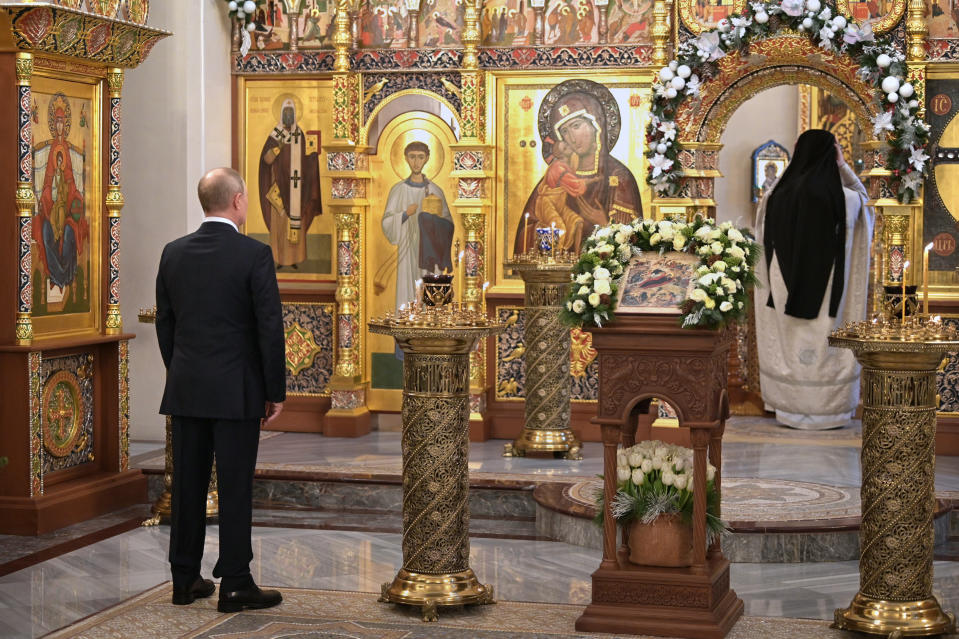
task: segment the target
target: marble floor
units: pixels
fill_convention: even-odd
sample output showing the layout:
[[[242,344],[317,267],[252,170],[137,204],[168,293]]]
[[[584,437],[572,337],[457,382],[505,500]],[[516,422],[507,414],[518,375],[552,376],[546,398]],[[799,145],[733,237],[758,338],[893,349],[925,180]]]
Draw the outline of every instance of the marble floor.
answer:
[[[169,529],[162,527],[131,531],[0,578],[0,637],[36,638],[124,600],[168,580],[166,557]],[[261,585],[362,592],[379,593],[380,584],[391,579],[401,563],[400,534],[269,528],[254,528],[254,576]],[[492,584],[501,600],[585,604],[590,598],[590,574],[598,565],[601,552],[555,542],[491,539],[471,540],[471,565],[482,581]],[[746,615],[820,619],[830,619],[836,607],[847,605],[856,591],[859,581],[856,561],[813,564],[733,564],[732,585],[746,605]],[[959,562],[936,562],[935,592],[947,609],[955,609],[959,602]],[[210,527],[203,572],[209,575],[217,552],[216,527]]]

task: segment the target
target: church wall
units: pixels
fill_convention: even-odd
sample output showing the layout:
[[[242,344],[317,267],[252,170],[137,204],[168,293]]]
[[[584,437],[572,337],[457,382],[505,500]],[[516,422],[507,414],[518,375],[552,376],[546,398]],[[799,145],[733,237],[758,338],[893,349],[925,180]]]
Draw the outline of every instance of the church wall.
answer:
[[[195,229],[203,217],[195,193],[196,183],[206,168],[230,164],[231,114],[229,60],[224,54],[230,47],[229,25],[220,0],[201,0],[197,2],[157,2],[152,5],[150,24],[172,31],[175,35],[154,50],[149,60],[128,75],[124,89],[123,188],[126,203],[122,219],[121,291],[124,331],[137,334],[130,346],[131,440],[163,440],[165,419],[157,414],[165,376],[153,325],[137,323],[137,310],[154,306],[156,272],[163,244]]]
[[[719,169],[724,177],[716,180],[716,214],[719,221],[732,221],[740,225],[753,227],[756,207],[750,197],[751,154],[759,146],[771,139],[792,150],[797,136],[798,110],[798,94],[796,86],[780,86],[760,93],[743,104],[731,117],[721,140],[723,144],[719,157]]]

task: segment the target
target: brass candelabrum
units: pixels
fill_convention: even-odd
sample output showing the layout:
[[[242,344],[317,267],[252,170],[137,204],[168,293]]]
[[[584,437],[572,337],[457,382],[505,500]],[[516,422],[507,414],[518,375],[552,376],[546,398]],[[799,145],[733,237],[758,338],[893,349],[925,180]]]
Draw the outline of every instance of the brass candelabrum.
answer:
[[[539,243],[538,249],[517,255],[504,265],[518,274],[524,281],[525,402],[525,418],[523,430],[516,440],[505,445],[504,457],[524,456],[530,453],[551,453],[555,456],[576,460],[582,459],[581,446],[570,427],[571,409],[570,342],[570,329],[561,320],[561,314],[570,284],[570,272],[579,257],[570,251],[555,251],[555,244]]]
[[[946,352],[959,350],[959,333],[936,317],[912,315],[904,319],[877,316],[870,321],[844,325],[828,338],[831,346],[851,349],[862,366],[863,383],[862,450],[860,588],[849,607],[836,610],[833,628],[896,637],[929,636],[955,632],[955,615],[944,612],[932,593],[935,495],[936,371]]]
[[[164,469],[164,490],[154,503],[151,510],[153,516],[142,522],[141,526],[155,526],[170,520],[172,509],[172,483],[173,467],[172,444],[172,421],[170,416],[166,416],[165,430]],[[206,514],[208,519],[218,517],[218,492],[215,460],[212,469],[206,502]],[[141,309],[138,314],[139,323],[155,323],[156,313],[156,306],[151,309]]]
[[[437,621],[439,606],[494,603],[492,587],[480,583],[469,565],[469,437],[469,356],[479,340],[502,331],[506,325],[488,320],[484,311],[470,310],[459,303],[430,306],[418,301],[409,308],[370,320],[370,332],[392,336],[404,353],[404,380],[402,416],[403,499],[403,564],[393,581],[383,584],[380,601],[421,607],[424,621]]]

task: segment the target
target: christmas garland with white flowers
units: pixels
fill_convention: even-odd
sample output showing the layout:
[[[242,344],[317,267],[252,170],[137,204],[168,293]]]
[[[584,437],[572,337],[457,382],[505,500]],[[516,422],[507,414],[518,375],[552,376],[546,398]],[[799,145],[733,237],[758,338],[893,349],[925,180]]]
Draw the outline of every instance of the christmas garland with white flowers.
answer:
[[[695,273],[696,285],[689,297],[680,304],[682,326],[688,328],[704,327],[716,328],[746,315],[750,287],[756,283],[755,266],[760,254],[760,247],[748,231],[735,228],[729,221],[716,225],[713,219],[697,219],[691,223],[666,220],[636,220],[629,224],[616,223],[595,229],[583,244],[581,256],[572,269],[572,283],[562,313],[563,321],[572,326],[593,325],[600,326],[611,319],[615,311],[619,282],[631,258],[637,253],[679,251],[699,256],[700,264]]]
[[[649,165],[647,181],[662,197],[678,194],[680,173],[676,164],[680,150],[675,119],[678,108],[684,99],[698,96],[702,82],[718,75],[717,60],[730,53],[746,54],[750,42],[765,39],[782,29],[789,29],[807,34],[821,49],[848,55],[857,60],[859,77],[878,91],[879,114],[872,120],[874,136],[887,135],[889,147],[885,160],[885,168],[891,171],[898,181],[898,199],[906,204],[915,198],[928,171],[926,150],[930,128],[919,116],[920,106],[913,86],[908,82],[905,56],[886,38],[876,39],[870,25],[858,25],[851,18],[833,14],[833,10],[818,0],[776,0],[772,2],[750,2],[743,15],[734,14],[720,22],[718,27],[680,45],[677,57],[661,70],[653,85],[654,95],[647,135]]]
[[[228,14],[239,22],[247,32],[251,32],[255,30],[257,25],[255,21],[255,13],[257,9],[266,4],[266,0],[226,0],[227,4]]]

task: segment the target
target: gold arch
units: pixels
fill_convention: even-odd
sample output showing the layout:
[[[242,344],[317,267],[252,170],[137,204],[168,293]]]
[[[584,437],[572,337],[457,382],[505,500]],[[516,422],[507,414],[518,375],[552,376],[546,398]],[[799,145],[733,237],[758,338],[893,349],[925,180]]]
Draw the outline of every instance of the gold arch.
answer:
[[[890,11],[871,24],[875,34],[884,34],[894,29],[905,14],[907,4],[906,0],[892,0],[892,6]],[[850,0],[836,0],[836,6],[837,14],[845,16],[851,16],[850,5]]]
[[[867,124],[876,113],[875,90],[856,76],[859,66],[851,57],[824,52],[804,36],[790,34],[768,39],[751,45],[748,57],[729,55],[719,61],[720,73],[702,85],[700,100],[685,100],[676,113],[680,143],[718,143],[730,118],[737,108],[756,93],[780,85],[811,84],[829,92],[842,101],[851,109],[868,132]]]
[[[369,129],[379,113],[386,105],[399,98],[410,95],[424,96],[433,99],[447,107],[456,119],[458,126],[462,126],[459,112],[449,101],[439,94],[421,89],[406,89],[390,95],[377,105],[366,120],[360,130],[360,146],[366,146],[369,142]],[[448,128],[450,123],[446,123]]]

